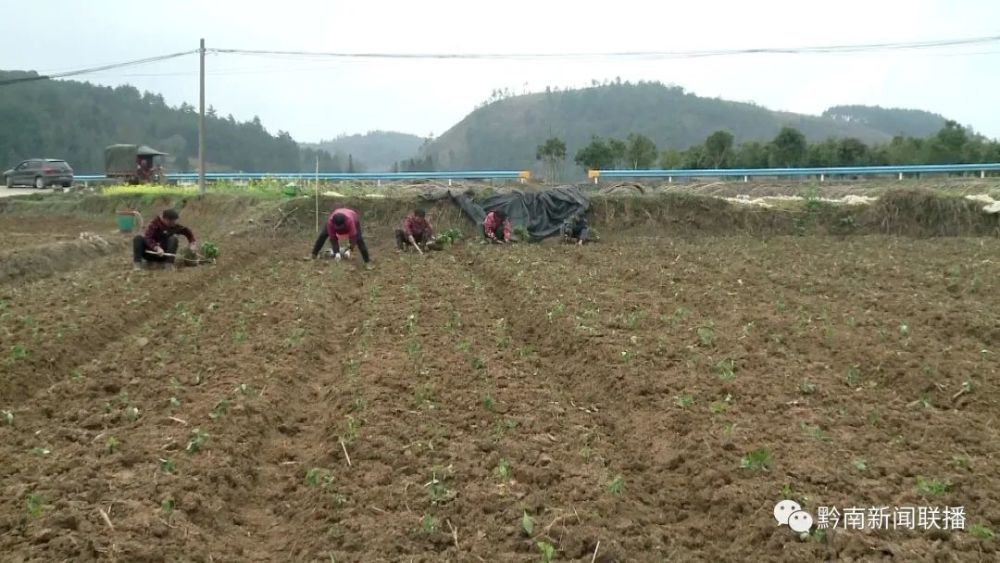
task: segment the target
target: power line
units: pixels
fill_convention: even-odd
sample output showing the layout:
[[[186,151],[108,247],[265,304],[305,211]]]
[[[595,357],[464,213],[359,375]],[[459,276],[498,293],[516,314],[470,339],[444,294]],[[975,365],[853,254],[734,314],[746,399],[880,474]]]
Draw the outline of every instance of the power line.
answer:
[[[759,48],[672,51],[631,51],[596,53],[484,53],[362,53],[234,49],[209,49],[214,53],[256,56],[271,56],[364,59],[434,59],[457,60],[510,59],[577,59],[600,58],[640,58],[645,59],[668,58],[690,58],[764,54],[819,54],[872,52],[933,49],[959,46],[980,45],[1000,42],[1000,35],[969,38],[841,45],[809,46],[782,48],[765,47]]]
[[[28,76],[24,77],[9,79],[0,81],[0,86],[44,80],[63,78],[133,66],[147,64],[177,58],[199,52],[197,50],[191,50],[182,52],[150,57],[86,68],[43,75]]]

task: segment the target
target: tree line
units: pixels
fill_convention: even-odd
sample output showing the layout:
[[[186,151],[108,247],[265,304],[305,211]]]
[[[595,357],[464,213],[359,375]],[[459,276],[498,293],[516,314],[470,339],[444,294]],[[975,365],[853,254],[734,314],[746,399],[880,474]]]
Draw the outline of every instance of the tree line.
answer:
[[[67,160],[79,173],[104,171],[104,148],[114,143],[145,144],[168,153],[167,169],[174,172],[194,171],[197,165],[198,119],[196,108],[186,103],[172,108],[160,94],[140,91],[132,86],[107,87],[72,81],[39,81],[0,87],[0,170],[28,158],[59,158]],[[269,133],[257,117],[245,122],[237,121],[232,115],[221,116],[210,106],[206,112],[206,145],[207,167],[210,171],[278,171],[313,172],[319,159],[320,172],[341,172],[349,169],[362,170],[363,165],[349,155],[302,147],[286,132]],[[35,76],[32,72],[0,72],[0,79]]]
[[[792,127],[783,127],[773,139],[767,142],[751,141],[735,144],[733,134],[725,130],[715,131],[701,143],[684,150],[670,149],[660,152],[652,140],[642,134],[631,134],[624,140],[596,136],[575,154],[574,162],[585,169],[698,169],[818,167],[977,163],[1000,162],[1000,141],[992,140],[970,131],[953,121],[946,121],[944,126],[935,134],[925,138],[896,135],[889,143],[867,144],[856,138],[831,138],[815,143],[808,143],[805,134]],[[566,157],[565,143],[553,137],[538,147],[536,158],[545,162],[550,174],[555,177],[557,167]]]

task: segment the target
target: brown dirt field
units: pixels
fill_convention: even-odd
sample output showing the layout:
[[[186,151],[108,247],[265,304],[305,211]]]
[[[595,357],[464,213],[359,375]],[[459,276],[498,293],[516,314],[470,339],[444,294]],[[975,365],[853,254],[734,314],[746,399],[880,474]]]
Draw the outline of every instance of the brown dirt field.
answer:
[[[557,561],[590,561],[600,541],[596,561],[994,561],[997,543],[965,532],[838,530],[802,541],[770,516],[775,502],[789,495],[811,510],[818,506],[965,506],[970,524],[1000,527],[1000,438],[997,434],[1000,296],[997,240],[972,238],[816,237],[623,238],[584,248],[548,244],[501,248],[462,243],[425,259],[393,252],[387,228],[371,229],[376,269],[301,259],[310,244],[307,236],[272,237],[218,239],[223,254],[218,265],[167,272],[131,272],[126,255],[103,256],[44,279],[0,284],[0,409],[12,412],[12,425],[0,418],[0,551],[3,561],[537,561],[539,540],[555,546]],[[741,469],[741,457],[761,448],[773,459],[768,470]],[[935,493],[917,490],[918,478],[950,484]],[[521,529],[525,512],[535,521],[531,536]]]

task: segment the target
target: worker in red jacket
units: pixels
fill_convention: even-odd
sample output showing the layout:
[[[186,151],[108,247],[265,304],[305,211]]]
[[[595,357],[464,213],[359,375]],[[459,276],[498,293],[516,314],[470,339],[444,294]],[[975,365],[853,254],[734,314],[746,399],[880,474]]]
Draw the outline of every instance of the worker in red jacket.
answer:
[[[421,208],[416,209],[403,220],[400,226],[395,232],[397,249],[401,251],[406,249],[410,245],[418,247],[424,246],[432,240],[433,236],[433,230],[429,221],[426,217],[426,211]]]
[[[173,209],[167,209],[149,223],[143,235],[137,235],[133,240],[133,263],[135,269],[141,269],[144,262],[152,262],[173,264],[178,247],[178,241],[177,234],[185,237],[193,251],[197,251],[196,239],[192,230],[179,224],[179,212]]]
[[[488,242],[503,244],[511,241],[512,227],[511,223],[504,210],[499,210],[487,213],[483,225],[484,233]]]
[[[339,208],[332,211],[328,219],[326,227],[317,237],[312,252],[312,259],[316,258],[327,240],[329,239],[335,258],[339,260],[342,256],[339,241],[339,236],[344,236],[348,241],[349,246],[348,251],[355,246],[360,250],[363,260],[367,265],[370,261],[370,257],[366,243],[363,236],[361,222],[357,212],[347,208]]]

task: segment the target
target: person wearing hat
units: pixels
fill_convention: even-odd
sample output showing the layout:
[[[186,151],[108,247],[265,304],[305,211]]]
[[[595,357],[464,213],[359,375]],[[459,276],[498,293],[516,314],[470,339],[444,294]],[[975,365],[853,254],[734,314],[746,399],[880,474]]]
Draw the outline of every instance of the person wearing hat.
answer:
[[[395,232],[397,248],[400,252],[406,249],[410,246],[416,247],[419,252],[421,247],[431,242],[433,235],[433,230],[429,221],[426,217],[426,211],[421,208],[417,208],[404,219],[399,227]]]
[[[178,240],[177,235],[183,235],[187,240],[192,251],[198,251],[195,236],[192,230],[179,224],[179,211],[172,209],[166,209],[149,223],[143,235],[137,235],[133,240],[133,268],[141,269],[144,263],[162,263],[173,265],[178,247]]]
[[[339,260],[343,256],[348,256],[351,249],[356,246],[359,250],[366,265],[370,263],[370,257],[366,243],[363,236],[359,214],[354,210],[346,208],[339,208],[332,211],[328,219],[326,227],[317,237],[312,250],[312,259],[317,258],[325,242],[329,239],[335,259]],[[344,237],[348,242],[348,248],[344,254],[341,253],[339,238]]]
[[[487,213],[483,223],[483,229],[487,242],[502,244],[510,242],[512,233],[512,225],[504,210],[498,210]]]

